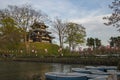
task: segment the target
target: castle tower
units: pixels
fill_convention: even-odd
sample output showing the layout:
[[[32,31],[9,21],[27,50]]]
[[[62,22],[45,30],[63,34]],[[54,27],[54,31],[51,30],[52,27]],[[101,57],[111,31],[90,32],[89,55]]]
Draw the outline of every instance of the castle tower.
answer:
[[[52,39],[53,39],[55,38],[50,36],[51,32],[49,32],[45,29],[49,27],[47,26],[43,23],[36,22],[31,26],[32,30],[30,32],[30,36],[29,34],[30,38],[30,42],[45,42],[52,43]]]

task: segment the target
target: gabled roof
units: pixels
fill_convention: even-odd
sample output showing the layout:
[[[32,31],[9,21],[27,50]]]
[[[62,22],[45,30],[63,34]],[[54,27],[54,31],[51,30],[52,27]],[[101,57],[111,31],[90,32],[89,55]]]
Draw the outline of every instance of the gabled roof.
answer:
[[[34,22],[32,26],[31,24],[31,28],[33,29],[38,28],[43,28],[41,27],[48,28],[48,25],[47,27],[44,23],[38,22]]]

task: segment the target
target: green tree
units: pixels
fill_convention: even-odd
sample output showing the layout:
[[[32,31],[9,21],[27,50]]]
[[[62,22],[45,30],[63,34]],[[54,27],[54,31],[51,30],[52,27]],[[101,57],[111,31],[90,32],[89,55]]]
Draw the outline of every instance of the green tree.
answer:
[[[120,36],[118,36],[116,42],[118,43],[115,45],[118,45],[116,46],[120,48]]]
[[[118,28],[118,31],[120,31],[120,0],[113,0],[115,1],[111,3],[113,4],[109,5],[109,8],[113,10],[113,14],[112,12],[111,16],[104,17],[103,19],[107,20],[107,23],[104,24],[109,26],[110,25],[116,26],[114,27]]]
[[[69,44],[69,49],[73,48],[71,49],[74,50],[77,45],[80,44],[84,43],[85,41],[85,35],[86,37],[85,28],[83,26],[75,23],[70,22],[66,24],[68,25],[65,27],[67,27],[66,32],[66,41],[65,42]]]
[[[119,47],[120,49],[120,36],[116,37],[111,37],[110,40],[110,46],[113,47]]]
[[[0,30],[0,42],[2,46],[1,47],[1,48],[5,48],[12,49],[10,48],[15,49],[17,45],[19,45],[22,35],[21,37],[22,32],[21,34],[21,29],[17,27],[16,28],[17,24],[11,17],[5,17],[5,18],[0,20],[0,25],[1,23]]]
[[[101,40],[100,40],[97,38],[95,38],[95,42],[96,48],[99,48],[101,45]]]
[[[101,40],[97,39],[99,38],[95,38],[89,37],[91,38],[87,38],[87,46],[88,46],[94,49],[97,48],[99,48],[101,45]]]
[[[110,39],[110,47],[114,47],[115,43],[115,39],[116,38],[112,37]]]
[[[94,38],[90,37],[91,38],[87,38],[87,44],[86,45],[92,48],[96,47],[95,46],[94,42]]]

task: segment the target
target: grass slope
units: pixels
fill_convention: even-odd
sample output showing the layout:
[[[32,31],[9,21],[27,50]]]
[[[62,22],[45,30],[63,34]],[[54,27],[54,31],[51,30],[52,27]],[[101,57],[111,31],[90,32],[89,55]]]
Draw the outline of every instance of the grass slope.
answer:
[[[30,46],[31,50],[34,49],[38,51],[38,53],[45,53],[45,49],[47,49],[47,54],[57,54],[58,52],[58,50],[59,46],[55,44],[48,43],[42,42],[33,42],[35,43],[30,43]]]

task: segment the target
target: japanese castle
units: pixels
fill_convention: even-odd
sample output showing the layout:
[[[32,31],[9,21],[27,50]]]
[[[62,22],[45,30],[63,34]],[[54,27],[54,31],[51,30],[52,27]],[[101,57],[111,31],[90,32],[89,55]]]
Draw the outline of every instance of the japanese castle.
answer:
[[[31,26],[32,30],[30,30],[29,37],[29,42],[45,42],[52,43],[52,39],[54,39],[54,37],[50,36],[51,32],[49,32],[45,29],[49,27],[44,24],[45,23],[36,22]]]

